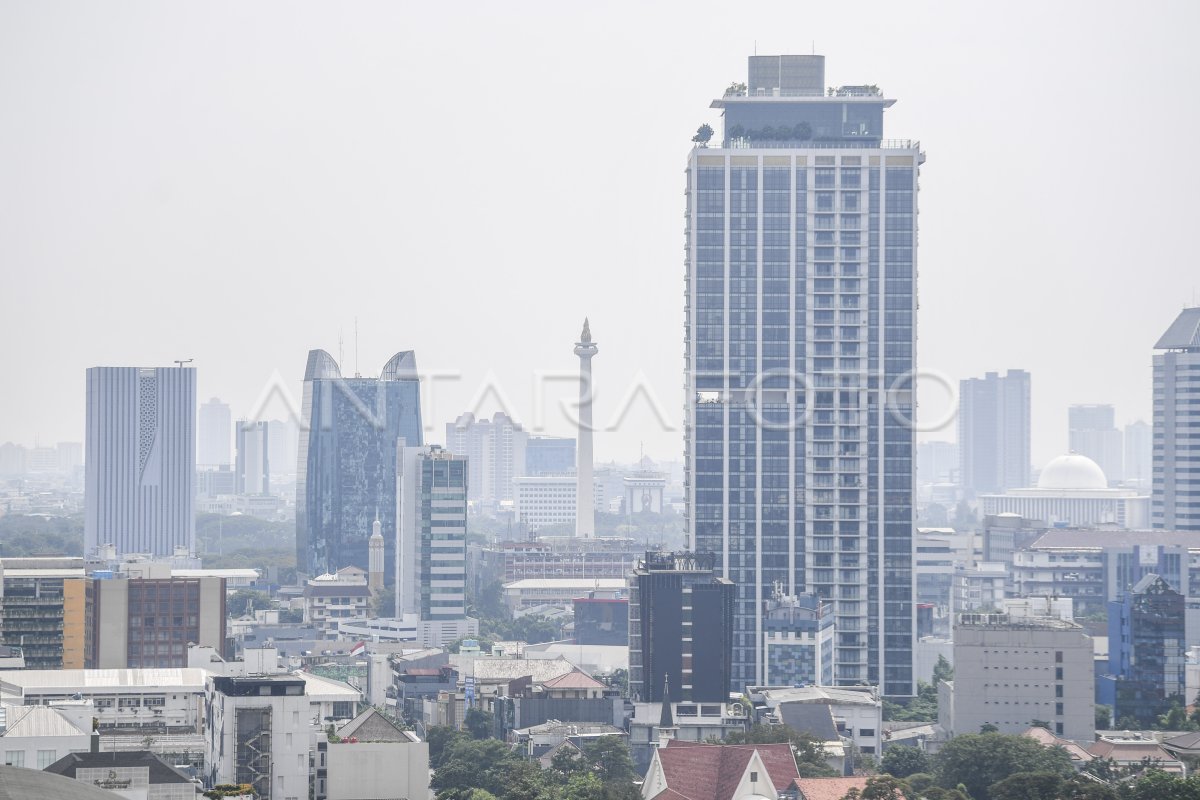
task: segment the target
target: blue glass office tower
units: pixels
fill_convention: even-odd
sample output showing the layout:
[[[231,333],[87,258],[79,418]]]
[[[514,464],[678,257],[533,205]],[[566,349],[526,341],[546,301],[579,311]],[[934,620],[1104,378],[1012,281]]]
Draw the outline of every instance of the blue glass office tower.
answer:
[[[720,571],[737,585],[732,689],[763,682],[764,606],[778,580],[788,596],[808,591],[833,604],[836,630],[833,680],[839,684],[878,683],[886,695],[911,695],[915,612],[913,600],[914,391],[916,284],[916,182],[924,157],[917,142],[882,139],[883,111],[893,104],[874,86],[844,86],[827,93],[821,56],[751,56],[749,84],[732,86],[712,106],[724,110],[724,135],[717,146],[699,145],[689,155],[687,172],[686,299],[686,455],[688,523],[696,551],[716,553]]]
[[[395,354],[377,378],[343,378],[335,360],[322,349],[309,352],[305,375],[302,416],[307,429],[301,429],[298,464],[296,529],[298,570],[312,577],[351,565],[368,568],[368,543],[376,517],[381,521],[385,544],[385,564],[394,564],[396,535],[397,467],[403,445],[416,446],[422,444],[419,387],[414,354],[410,350]]]

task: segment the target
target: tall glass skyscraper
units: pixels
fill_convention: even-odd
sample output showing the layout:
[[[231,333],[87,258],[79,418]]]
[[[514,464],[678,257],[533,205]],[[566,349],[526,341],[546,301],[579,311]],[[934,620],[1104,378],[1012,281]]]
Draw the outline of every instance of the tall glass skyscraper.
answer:
[[[914,400],[917,178],[924,156],[915,141],[883,140],[883,111],[894,103],[873,86],[844,86],[826,94],[823,56],[753,56],[747,84],[731,86],[712,106],[724,110],[724,134],[719,147],[694,147],[687,168],[686,312],[687,370],[686,454],[688,523],[696,551],[716,553],[720,573],[737,584],[732,688],[763,681],[764,606],[778,581],[789,595],[810,591],[835,605],[834,679],[838,684],[878,683],[889,696],[913,692],[913,588]]]
[[[100,545],[113,544],[118,552],[170,556],[178,547],[195,552],[196,434],[196,372],[194,368],[93,367],[87,370],[85,501],[85,552],[90,554]]]
[[[422,442],[419,384],[413,351],[403,351],[391,358],[378,378],[343,378],[335,360],[323,349],[309,352],[305,375],[302,415],[308,429],[301,429],[297,471],[297,562],[300,572],[314,576],[352,565],[368,568],[368,546],[374,520],[380,519],[385,541],[385,564],[392,564],[395,557],[397,492],[397,465],[403,446],[419,446]]]
[[[1152,527],[1170,530],[1200,531],[1200,307],[1185,309],[1154,346],[1161,352],[1153,356],[1154,405]]]

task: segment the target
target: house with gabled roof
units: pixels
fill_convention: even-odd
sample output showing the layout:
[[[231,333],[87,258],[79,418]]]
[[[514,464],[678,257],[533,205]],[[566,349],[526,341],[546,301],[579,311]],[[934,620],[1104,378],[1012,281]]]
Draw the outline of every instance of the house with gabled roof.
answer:
[[[781,794],[792,791],[799,776],[791,747],[788,743],[740,745],[706,744],[671,740],[665,746],[655,749],[642,786],[642,800],[779,800]]]

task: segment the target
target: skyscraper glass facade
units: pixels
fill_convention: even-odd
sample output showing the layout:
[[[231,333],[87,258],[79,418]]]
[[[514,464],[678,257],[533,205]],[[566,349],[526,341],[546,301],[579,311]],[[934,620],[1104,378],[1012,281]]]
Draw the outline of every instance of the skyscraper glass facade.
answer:
[[[310,352],[304,381],[303,418],[309,428],[301,430],[297,486],[297,564],[303,573],[314,576],[349,566],[368,567],[368,544],[375,518],[381,521],[385,544],[385,564],[395,563],[397,467],[400,445],[419,446],[422,440],[419,385],[413,352],[400,352],[389,361],[379,378],[342,378],[336,362],[325,351],[315,350]]]
[[[688,521],[696,551],[716,554],[720,572],[737,585],[732,689],[763,681],[764,606],[778,581],[789,595],[810,591],[835,605],[835,683],[878,682],[889,696],[911,694],[914,621],[912,566],[914,455],[912,375],[915,361],[916,189],[922,155],[918,142],[882,140],[882,111],[892,104],[874,87],[845,87],[828,96],[811,92],[808,80],[789,86],[734,90],[713,104],[724,109],[725,135],[719,147],[697,147],[689,156],[687,179],[686,357],[689,395],[686,424]],[[759,83],[771,71],[756,62]]]

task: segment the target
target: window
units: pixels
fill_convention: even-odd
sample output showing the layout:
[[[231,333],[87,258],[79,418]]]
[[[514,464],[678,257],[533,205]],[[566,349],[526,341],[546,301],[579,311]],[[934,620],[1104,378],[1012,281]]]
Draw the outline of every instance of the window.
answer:
[[[24,751],[15,751],[11,750],[5,752],[5,764],[11,766],[24,767]]]
[[[57,760],[57,750],[37,750],[38,769],[44,770]]]
[[[860,736],[866,738],[871,738],[875,736],[875,730],[873,729],[862,728],[858,731]]]
[[[752,783],[758,781],[758,773],[755,771],[750,771],[750,780]]]

